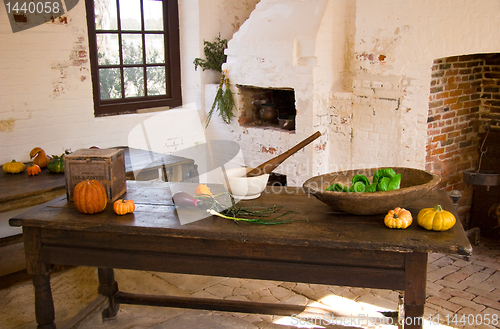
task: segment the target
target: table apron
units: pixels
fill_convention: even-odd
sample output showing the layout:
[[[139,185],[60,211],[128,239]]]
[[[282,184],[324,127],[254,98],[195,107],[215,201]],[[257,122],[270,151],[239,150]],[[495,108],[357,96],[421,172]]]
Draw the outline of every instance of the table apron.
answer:
[[[369,250],[358,249],[354,246],[346,248],[342,247],[313,245],[307,241],[295,241],[291,244],[281,244],[275,241],[267,242],[248,241],[244,239],[238,241],[227,239],[182,237],[96,232],[77,231],[54,229],[41,229],[41,242],[43,246],[51,246],[103,250],[130,252],[138,252],[216,257],[240,259],[253,259],[284,262],[332,265],[351,267],[360,267],[394,269],[405,269],[405,253],[397,251]]]
[[[356,266],[339,266],[335,264],[315,264],[300,262],[288,262],[273,260],[245,259],[207,256],[184,255],[168,253],[119,251],[115,250],[101,250],[80,248],[44,246],[42,253],[42,261],[46,264],[53,264],[104,267],[177,273],[270,280],[361,287],[398,290],[403,290],[405,286],[405,276],[404,269],[382,268],[367,268],[360,264]]]

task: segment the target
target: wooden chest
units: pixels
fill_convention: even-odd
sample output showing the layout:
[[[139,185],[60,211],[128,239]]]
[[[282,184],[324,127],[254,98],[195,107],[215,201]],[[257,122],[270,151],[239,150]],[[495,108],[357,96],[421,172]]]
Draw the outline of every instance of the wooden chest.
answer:
[[[126,192],[125,164],[124,153],[123,149],[82,149],[65,156],[65,168],[66,190],[68,200],[73,201],[73,192],[75,187],[79,182],[87,179],[100,181],[104,186],[107,192],[108,200],[114,201]]]

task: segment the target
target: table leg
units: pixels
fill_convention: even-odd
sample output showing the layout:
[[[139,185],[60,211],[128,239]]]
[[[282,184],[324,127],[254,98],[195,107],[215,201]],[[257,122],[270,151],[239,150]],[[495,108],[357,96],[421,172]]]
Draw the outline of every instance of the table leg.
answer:
[[[41,232],[40,228],[28,227],[23,227],[23,233],[25,250],[26,264],[26,269],[28,273],[32,275],[34,289],[35,307],[35,315],[38,329],[56,329],[55,321],[55,313],[50,283],[50,272],[51,268],[49,264],[44,264],[42,260],[42,253]]]
[[[35,297],[35,315],[38,329],[55,329],[56,327],[54,322],[55,318],[55,314],[52,295],[51,290],[50,282],[50,278],[49,273],[45,275],[33,275],[33,281]]]
[[[413,252],[406,255],[405,268],[405,280],[404,303],[405,320],[404,327],[406,329],[421,329],[423,325],[423,318],[426,293],[427,260],[427,253],[417,252]]]
[[[114,270],[111,268],[98,268],[98,272],[99,284],[98,292],[102,295],[108,298],[109,306],[102,313],[102,319],[104,320],[113,318],[116,316],[119,309],[119,305],[115,301],[115,296],[118,291],[118,285],[114,278]]]

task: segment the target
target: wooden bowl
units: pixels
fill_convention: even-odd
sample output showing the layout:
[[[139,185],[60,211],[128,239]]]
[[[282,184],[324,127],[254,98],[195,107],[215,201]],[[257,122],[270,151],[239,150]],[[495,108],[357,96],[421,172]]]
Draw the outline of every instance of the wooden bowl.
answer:
[[[306,191],[313,195],[321,201],[329,205],[335,210],[352,214],[363,215],[383,214],[396,207],[405,207],[415,200],[429,191],[437,185],[440,180],[440,177],[432,173],[417,169],[400,167],[392,167],[397,174],[401,174],[401,182],[400,189],[390,191],[366,192],[359,193],[353,192],[340,192],[326,191],[327,187],[334,183],[338,183],[351,187],[352,177],[357,174],[363,174],[372,182],[373,173],[382,168],[359,169],[330,173],[313,177],[304,182],[303,186]]]

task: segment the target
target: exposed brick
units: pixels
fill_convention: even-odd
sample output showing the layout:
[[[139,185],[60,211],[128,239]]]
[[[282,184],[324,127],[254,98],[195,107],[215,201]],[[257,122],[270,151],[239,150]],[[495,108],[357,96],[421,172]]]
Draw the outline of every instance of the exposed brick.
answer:
[[[456,312],[462,308],[463,307],[459,305],[440,298],[432,296],[427,298],[427,301],[432,304],[438,305],[452,312]]]
[[[450,107],[451,110],[458,110],[463,108],[464,106],[464,104],[462,103],[454,103],[456,104],[451,104]]]
[[[441,279],[446,276],[450,274],[459,270],[459,268],[449,265],[442,267],[435,271],[427,273],[427,277],[429,281],[434,282],[437,280]]]
[[[451,281],[453,282],[457,282],[457,283],[467,278],[468,276],[468,275],[462,272],[455,272],[443,278],[443,280]]]
[[[449,98],[443,101],[445,102],[442,104],[446,105],[455,104],[457,102],[458,98],[459,97],[451,97],[453,98]]]
[[[463,94],[463,90],[457,89],[455,90],[453,90],[449,92],[449,96],[455,97],[456,96],[461,96]]]
[[[431,142],[441,142],[446,140],[447,136],[446,134],[443,134],[435,136],[431,139]]]
[[[474,286],[472,285],[478,284],[488,279],[491,275],[492,274],[488,271],[484,270],[483,271],[474,273],[475,274],[469,275],[471,276],[462,282],[470,286]]]
[[[435,155],[439,155],[444,153],[444,148],[437,148],[433,150],[432,150],[430,154],[431,156]]]
[[[455,129],[453,125],[451,125],[451,121],[450,123],[441,129],[441,133],[444,134],[454,131]]]
[[[480,296],[487,298],[491,300],[499,300],[500,298],[500,293],[494,291],[489,291],[481,289],[476,286],[470,286],[464,291],[475,295]]]
[[[496,310],[500,310],[500,302],[493,300],[490,299],[482,296],[479,296],[472,300],[475,302],[479,304],[482,304],[488,307],[492,308]]]
[[[467,300],[471,300],[477,296],[473,293],[448,287],[446,287],[442,289],[443,292],[455,297],[459,297]]]
[[[479,312],[486,308],[485,306],[473,301],[459,297],[453,297],[448,300],[448,301],[455,304],[468,308],[473,309]],[[477,299],[476,297],[475,301]]]

